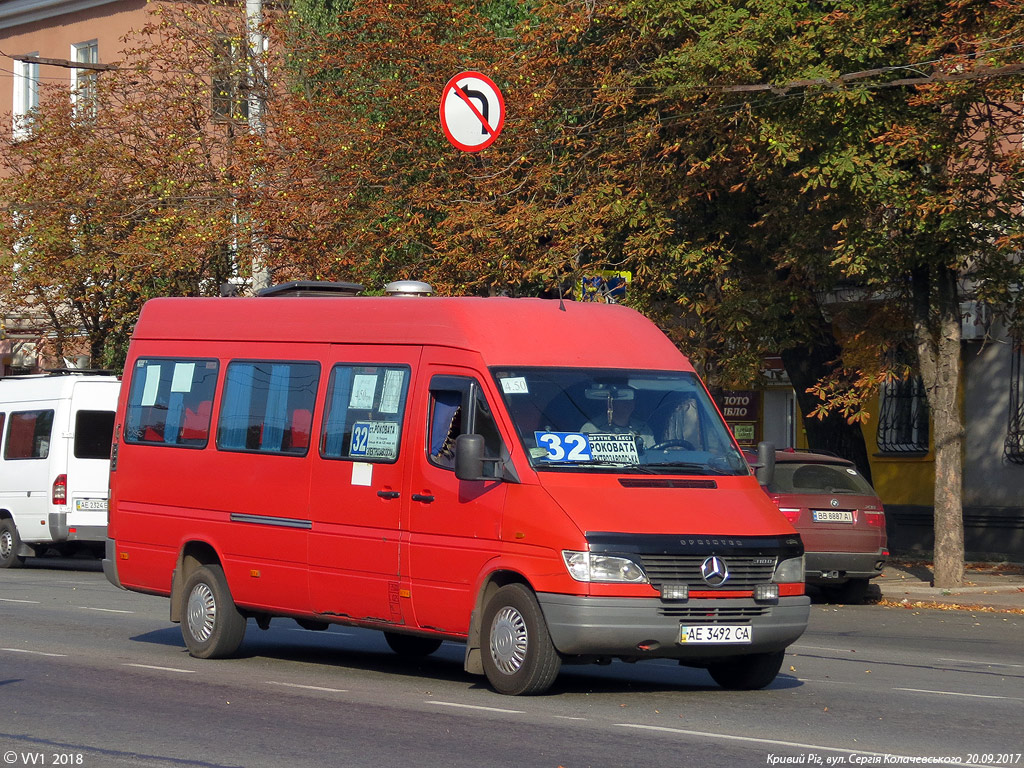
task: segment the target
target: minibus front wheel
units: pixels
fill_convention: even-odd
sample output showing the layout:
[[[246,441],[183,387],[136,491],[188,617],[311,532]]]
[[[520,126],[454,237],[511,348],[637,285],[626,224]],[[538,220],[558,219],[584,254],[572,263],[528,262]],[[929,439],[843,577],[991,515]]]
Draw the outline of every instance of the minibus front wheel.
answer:
[[[197,568],[188,578],[183,591],[182,634],[190,655],[199,658],[221,658],[233,655],[242,642],[247,621],[237,608],[230,593],[222,568],[212,564]]]
[[[18,554],[21,544],[19,535],[12,519],[3,517],[0,521],[0,568],[13,568],[20,567],[24,562],[24,558]]]
[[[496,691],[509,695],[526,695],[543,693],[551,686],[560,671],[561,659],[551,640],[541,609],[532,592],[524,584],[512,583],[498,589],[487,603],[482,619],[482,662],[485,674]]]

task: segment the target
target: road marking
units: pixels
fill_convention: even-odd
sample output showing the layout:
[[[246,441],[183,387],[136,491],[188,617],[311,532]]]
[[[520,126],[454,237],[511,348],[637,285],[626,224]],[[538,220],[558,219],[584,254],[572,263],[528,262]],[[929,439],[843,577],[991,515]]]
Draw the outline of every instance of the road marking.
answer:
[[[992,667],[1024,668],[1024,665],[1016,664],[1010,664],[994,662],[988,662],[972,660],[945,658],[940,658],[939,661],[958,663],[968,665],[972,665]]]
[[[911,756],[897,755],[893,753],[876,752],[847,747],[836,747],[814,744],[721,734],[659,726],[625,723],[613,724],[620,727],[663,732],[695,737],[735,741],[813,751],[825,751],[841,753],[847,755],[853,754],[878,757],[880,762],[888,758],[896,758],[895,762],[900,762],[899,758],[908,757],[908,762],[915,759]],[[962,762],[957,764],[968,766],[972,768],[990,768],[986,765]]]
[[[267,681],[267,684],[300,689],[336,693],[347,693],[348,689],[337,689],[325,687],[297,684],[295,683],[272,681]]]
[[[586,721],[589,719],[584,717],[566,716],[560,716],[556,715],[552,717],[555,719],[561,719],[577,721]]]
[[[15,648],[2,648],[0,650],[9,652],[30,654],[51,657],[66,657],[68,654],[56,653],[50,653],[32,650]]]
[[[131,614],[135,612],[128,610],[109,609],[104,608],[85,606],[79,606],[80,608],[93,611],[114,613],[121,614]]]
[[[16,599],[0,598],[0,602],[22,603],[27,604],[39,604],[39,601],[27,600]]]
[[[519,710],[505,709],[493,707],[473,705],[451,702],[428,700],[424,703],[436,705],[485,711],[506,714],[524,714],[526,711]]]
[[[174,668],[162,666],[151,665],[136,663],[123,663],[124,666],[162,671],[176,672],[180,673],[193,674],[197,672],[195,670],[191,670],[179,668]]]
[[[1024,700],[1017,697],[1012,697],[992,695],[973,694],[948,691],[943,691],[924,689],[902,688],[897,687],[892,690],[911,692],[927,693],[939,695],[967,697],[989,699],[1014,700]]]
[[[835,648],[801,645],[794,645],[790,647],[794,650],[816,650],[833,652],[838,653],[855,653],[856,651],[852,649],[839,649]]]

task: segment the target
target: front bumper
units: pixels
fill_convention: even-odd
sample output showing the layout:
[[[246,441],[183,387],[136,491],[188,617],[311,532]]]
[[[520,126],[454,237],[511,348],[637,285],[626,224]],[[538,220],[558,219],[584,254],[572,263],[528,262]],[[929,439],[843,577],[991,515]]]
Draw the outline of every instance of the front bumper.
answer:
[[[750,599],[695,599],[678,603],[662,601],[658,598],[624,598],[584,597],[540,592],[538,597],[553,643],[558,651],[569,656],[595,656],[631,659],[666,658],[693,661],[782,650],[797,639],[806,629],[810,602],[807,596],[780,598],[777,604],[762,604]],[[748,644],[696,645],[680,643],[680,626],[707,624],[748,624],[752,630],[752,642]]]

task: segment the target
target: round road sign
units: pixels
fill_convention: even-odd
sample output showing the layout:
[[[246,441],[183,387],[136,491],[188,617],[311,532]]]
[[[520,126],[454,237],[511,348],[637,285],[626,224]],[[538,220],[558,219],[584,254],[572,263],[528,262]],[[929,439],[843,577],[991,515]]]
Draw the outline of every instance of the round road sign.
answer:
[[[501,92],[492,80],[478,72],[466,71],[450,79],[443,90],[440,105],[440,121],[446,137],[458,149],[469,152],[475,152],[485,149],[493,143],[502,130],[504,121],[504,102]]]

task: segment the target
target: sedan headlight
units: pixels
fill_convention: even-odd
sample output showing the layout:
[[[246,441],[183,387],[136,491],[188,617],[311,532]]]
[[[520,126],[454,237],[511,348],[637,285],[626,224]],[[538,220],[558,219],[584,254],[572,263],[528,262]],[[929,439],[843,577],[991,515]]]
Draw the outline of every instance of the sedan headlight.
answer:
[[[804,556],[783,559],[777,566],[772,581],[778,583],[797,583],[805,581],[805,569]]]
[[[572,578],[581,582],[630,583],[648,583],[648,579],[642,568],[634,561],[628,558],[578,551],[563,551],[562,555],[566,566]]]

